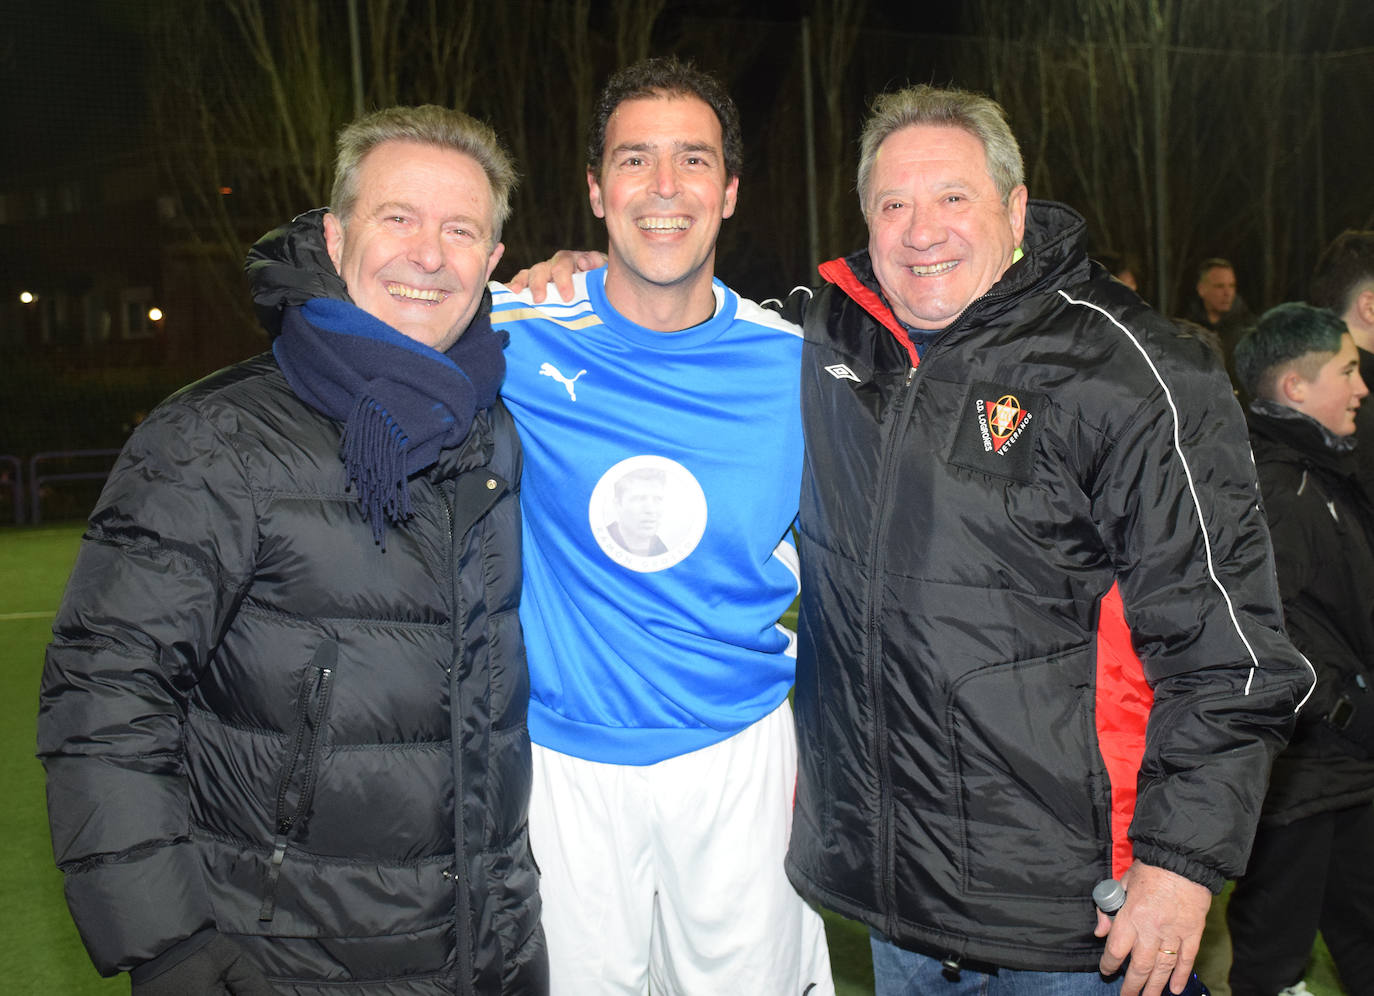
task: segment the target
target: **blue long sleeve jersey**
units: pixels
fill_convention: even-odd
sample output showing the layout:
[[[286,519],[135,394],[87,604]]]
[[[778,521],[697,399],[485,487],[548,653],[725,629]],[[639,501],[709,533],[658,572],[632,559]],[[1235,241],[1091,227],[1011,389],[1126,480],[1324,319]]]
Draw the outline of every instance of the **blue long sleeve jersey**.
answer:
[[[493,283],[493,324],[510,332],[503,396],[517,424],[526,455],[522,480],[524,586],[520,611],[531,673],[530,734],[536,744],[599,763],[649,764],[719,742],[765,716],[782,702],[794,679],[795,643],[778,621],[798,590],[796,554],[789,532],[798,507],[803,448],[799,405],[800,329],[715,282],[716,312],[708,322],[674,334],[653,331],[628,321],[608,304],[602,269],[577,276],[575,301],[564,304],[555,292],[540,306]]]

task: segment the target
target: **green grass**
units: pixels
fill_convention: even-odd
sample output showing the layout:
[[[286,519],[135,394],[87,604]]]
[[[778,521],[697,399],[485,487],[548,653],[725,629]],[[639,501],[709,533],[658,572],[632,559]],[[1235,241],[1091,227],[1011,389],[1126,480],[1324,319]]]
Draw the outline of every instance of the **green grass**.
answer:
[[[51,621],[76,553],[82,527],[65,524],[25,528],[0,528],[0,778],[5,804],[0,811],[0,838],[9,848],[0,868],[0,965],[5,965],[4,991],[42,996],[103,996],[130,991],[127,976],[105,981],[97,975],[86,956],[62,898],[61,874],[54,868],[47,829],[41,765],[34,757],[38,681]],[[867,996],[873,992],[866,928],[828,913],[826,923],[838,996]],[[1226,892],[1213,907],[1197,968],[1216,996],[1230,996],[1224,981],[1230,956],[1223,915]],[[1328,952],[1319,940],[1307,977],[1308,988],[1317,996],[1339,996],[1340,990]]]
[[[76,553],[81,527],[70,525],[0,529],[0,774],[4,803],[0,810],[0,839],[6,843],[6,858],[0,865],[0,962],[5,966],[4,991],[45,996],[98,996],[129,992],[128,978],[100,979],[85,953],[63,900],[62,877],[54,865],[47,826],[42,767],[34,756],[38,686],[44,648],[50,637],[51,621]]]

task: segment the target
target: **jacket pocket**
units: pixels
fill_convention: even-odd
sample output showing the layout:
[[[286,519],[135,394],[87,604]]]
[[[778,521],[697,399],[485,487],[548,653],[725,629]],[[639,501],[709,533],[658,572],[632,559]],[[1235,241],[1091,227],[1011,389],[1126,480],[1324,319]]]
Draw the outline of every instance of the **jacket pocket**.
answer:
[[[309,816],[323,743],[334,672],[337,664],[337,642],[327,639],[317,649],[301,680],[294,712],[295,720],[277,790],[273,822],[275,836],[266,871],[263,898],[258,917],[260,922],[270,922],[275,915],[277,890],[289,843]]]
[[[1105,863],[1109,806],[1105,768],[1096,747],[1092,652],[1086,646],[1060,655],[984,668],[965,676],[954,688],[948,714],[956,773],[962,884],[967,894],[1077,899],[1087,896]]]

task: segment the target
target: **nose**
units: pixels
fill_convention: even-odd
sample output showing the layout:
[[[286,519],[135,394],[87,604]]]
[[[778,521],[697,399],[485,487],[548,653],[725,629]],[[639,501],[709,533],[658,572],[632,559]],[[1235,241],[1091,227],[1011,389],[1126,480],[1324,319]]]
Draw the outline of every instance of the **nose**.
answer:
[[[904,243],[912,249],[925,250],[942,243],[946,237],[946,231],[935,211],[913,204],[904,235]]]
[[[653,180],[653,189],[658,196],[665,199],[672,199],[678,191],[678,179],[675,163],[669,158],[664,158],[658,162],[655,168]]]
[[[422,227],[411,236],[408,246],[408,257],[418,268],[427,273],[434,273],[443,266],[443,250],[441,242],[441,233],[438,227],[432,228]]]
[[[1369,389],[1366,383],[1361,376],[1357,369],[1353,374],[1353,386],[1355,390],[1354,395],[1356,399],[1361,399],[1365,397],[1369,394]]]

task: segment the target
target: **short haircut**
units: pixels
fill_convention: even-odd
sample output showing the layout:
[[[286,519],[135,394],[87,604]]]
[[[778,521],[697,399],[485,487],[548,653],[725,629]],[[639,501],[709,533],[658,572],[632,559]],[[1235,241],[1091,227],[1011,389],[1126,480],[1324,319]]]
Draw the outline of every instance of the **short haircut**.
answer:
[[[614,486],[614,498],[617,503],[623,502],[624,494],[632,484],[643,482],[666,488],[667,480],[666,470],[650,467],[640,467],[626,473],[616,480]]]
[[[346,227],[356,204],[358,169],[364,157],[377,146],[389,141],[406,141],[456,151],[473,159],[486,175],[492,191],[493,246],[499,240],[502,228],[509,215],[510,198],[518,179],[513,162],[492,128],[463,112],[435,105],[423,105],[414,107],[398,106],[372,112],[357,119],[340,130],[336,143],[337,153],[335,176],[330,199],[331,210]]]
[[[908,126],[931,125],[962,128],[979,140],[985,152],[988,172],[1004,204],[1012,191],[1024,183],[1024,169],[1021,151],[1007,121],[1004,109],[992,99],[981,94],[954,88],[939,88],[923,84],[880,95],[874,102],[861,136],[857,189],[863,215],[868,217],[870,185],[879,147],[892,134]]]
[[[1329,309],[1344,316],[1354,303],[1356,296],[1369,284],[1374,283],[1374,230],[1346,230],[1328,245],[1319,258],[1312,278],[1309,296],[1312,304]]]
[[[1297,302],[1288,302],[1270,309],[1261,316],[1254,329],[1237,344],[1234,350],[1234,364],[1242,386],[1252,397],[1276,400],[1279,378],[1290,367],[1306,379],[1314,378],[1320,369],[1342,347],[1342,337],[1348,333],[1346,323],[1331,310]]]
[[[1229,260],[1219,257],[1213,257],[1205,260],[1200,263],[1197,271],[1197,281],[1200,283],[1211,270],[1220,268],[1231,269],[1234,273],[1234,266]]]
[[[589,130],[586,154],[588,170],[599,177],[601,173],[607,124],[617,107],[627,100],[695,97],[708,105],[718,119],[721,129],[725,172],[728,177],[738,177],[743,167],[743,142],[739,114],[735,104],[722,84],[713,76],[699,70],[690,62],[681,62],[674,56],[645,59],[619,70],[607,82],[598,99]]]

